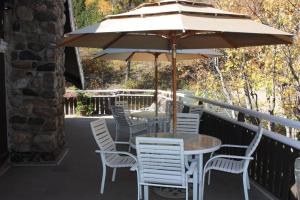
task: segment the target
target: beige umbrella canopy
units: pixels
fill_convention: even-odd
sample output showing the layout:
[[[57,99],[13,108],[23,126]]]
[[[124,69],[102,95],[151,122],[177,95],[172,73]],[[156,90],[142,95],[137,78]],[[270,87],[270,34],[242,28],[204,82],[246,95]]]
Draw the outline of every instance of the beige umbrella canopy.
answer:
[[[233,48],[250,46],[280,44],[292,44],[293,35],[256,22],[252,20],[246,15],[228,12],[215,8],[209,4],[183,0],[168,0],[154,3],[145,3],[130,11],[122,14],[108,16],[100,23],[77,30],[67,34],[64,40],[60,45],[86,47],[92,47],[105,49],[110,48],[155,49],[172,50],[172,63],[173,69],[172,74],[173,84],[173,100],[176,99],[176,49],[191,49],[214,48]],[[176,104],[173,103],[173,118],[174,132],[176,129],[175,125],[176,117]]]
[[[288,44],[292,42],[292,35],[262,24],[252,21],[249,16],[224,11],[216,8],[209,4],[180,0],[171,0],[169,1],[163,1],[155,3],[146,3],[128,12],[116,15],[112,15],[108,16],[100,23],[80,29],[68,34],[63,43],[69,46],[76,46],[102,48],[128,48],[151,49],[159,49],[170,50],[170,38],[176,38],[176,45],[177,49],[223,48],[231,48],[260,45],[279,44]]]
[[[144,49],[106,49],[97,53],[96,52],[94,59],[107,60],[133,61],[143,61],[154,62],[155,74],[155,115],[158,116],[158,106],[157,108],[158,100],[158,62],[172,62],[172,56],[171,51],[164,50]],[[194,49],[190,50],[177,50],[176,52],[177,56],[177,60],[191,60],[207,58],[212,57],[222,56],[223,54],[218,51],[211,49]]]

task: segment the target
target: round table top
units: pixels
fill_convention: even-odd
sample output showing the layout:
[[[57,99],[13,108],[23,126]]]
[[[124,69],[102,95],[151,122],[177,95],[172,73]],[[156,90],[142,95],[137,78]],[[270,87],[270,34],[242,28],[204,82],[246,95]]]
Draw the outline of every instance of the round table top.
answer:
[[[140,118],[153,118],[157,117],[155,115],[155,111],[136,111],[138,112],[133,112],[131,113],[131,117]],[[167,117],[166,113],[162,112],[158,112],[158,117],[161,118]]]
[[[202,134],[189,134],[175,133],[177,134],[169,133],[149,133],[140,135],[138,136],[142,137],[146,137],[167,138],[174,138],[183,139],[184,143],[184,154],[188,155],[199,154],[208,153],[213,152],[219,149],[221,145],[221,140],[215,137]],[[135,147],[135,138],[131,141],[134,145]]]

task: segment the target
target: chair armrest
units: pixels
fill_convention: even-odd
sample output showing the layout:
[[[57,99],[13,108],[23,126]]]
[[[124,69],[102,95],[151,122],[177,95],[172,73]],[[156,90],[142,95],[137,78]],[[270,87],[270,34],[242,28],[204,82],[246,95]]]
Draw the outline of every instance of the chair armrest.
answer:
[[[205,170],[207,166],[211,161],[212,161],[219,158],[224,158],[233,159],[248,160],[253,160],[253,157],[240,156],[232,155],[228,155],[220,154],[222,155],[217,155],[213,157],[210,158],[206,163],[204,167]]]
[[[193,174],[197,169],[197,163],[196,162],[192,162],[188,169],[186,173],[188,175],[193,175]]]
[[[109,151],[97,150],[94,152],[98,153],[102,154],[100,153],[107,154],[121,154],[126,155],[132,157],[137,163],[137,158],[132,154],[128,152],[122,151]]]
[[[234,159],[249,160],[253,160],[253,157],[241,156],[232,155],[228,155],[220,154],[222,155],[217,155],[211,158],[211,159],[222,158],[230,158]]]
[[[130,171],[137,171],[138,169],[138,164],[136,162],[130,169]]]
[[[147,126],[147,122],[138,122],[140,123],[135,123],[129,124],[129,127],[142,126],[143,125]]]
[[[244,145],[237,145],[227,144],[223,144],[223,146],[222,144],[220,148],[226,147],[239,148],[248,148],[248,146]]]
[[[127,142],[119,141],[114,141],[115,145],[116,144],[129,145],[131,143]]]

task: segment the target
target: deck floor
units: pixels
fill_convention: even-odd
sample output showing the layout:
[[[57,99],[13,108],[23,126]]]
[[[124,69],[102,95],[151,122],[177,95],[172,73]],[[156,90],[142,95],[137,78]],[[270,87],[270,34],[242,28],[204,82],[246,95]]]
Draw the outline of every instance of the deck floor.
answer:
[[[65,123],[65,132],[67,140],[68,153],[60,165],[56,166],[11,167],[5,174],[0,177],[0,199],[3,200],[98,200],[132,200],[136,199],[136,177],[135,173],[125,169],[118,171],[117,175],[116,182],[112,183],[110,179],[112,170],[109,170],[106,182],[105,194],[100,196],[99,192],[101,173],[101,163],[100,159],[94,152],[97,147],[90,130],[89,126],[89,122],[96,119],[88,118],[66,118]],[[242,180],[241,176],[221,173],[213,173],[211,186],[205,186],[205,200],[238,200],[243,199]],[[254,187],[251,187],[250,194],[250,199],[263,200],[267,199],[261,192]],[[107,119],[111,133],[114,133],[114,126],[112,118]],[[150,199],[154,200],[159,200],[164,199],[151,193]]]

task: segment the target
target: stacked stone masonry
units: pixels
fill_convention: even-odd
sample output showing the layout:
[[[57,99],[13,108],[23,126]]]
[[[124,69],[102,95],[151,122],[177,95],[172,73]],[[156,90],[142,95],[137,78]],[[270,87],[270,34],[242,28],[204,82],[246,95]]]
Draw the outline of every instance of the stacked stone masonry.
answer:
[[[9,143],[11,154],[11,160],[14,162],[29,162],[54,161],[62,151],[65,145],[64,138],[64,112],[63,107],[64,81],[64,49],[56,46],[58,42],[62,39],[64,32],[65,17],[64,12],[64,0],[12,0],[12,9],[6,12],[5,23],[6,34],[5,39],[8,43],[8,52],[6,55],[6,70],[8,126]]]

